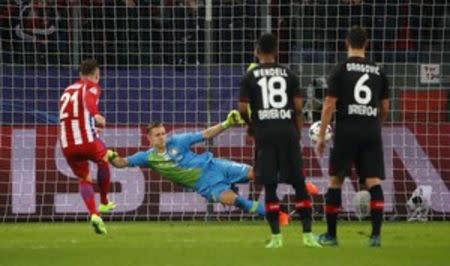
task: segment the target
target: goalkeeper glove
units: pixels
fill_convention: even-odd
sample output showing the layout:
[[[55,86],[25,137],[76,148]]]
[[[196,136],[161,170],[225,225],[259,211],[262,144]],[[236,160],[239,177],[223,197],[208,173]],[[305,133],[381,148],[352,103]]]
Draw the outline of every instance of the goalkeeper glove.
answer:
[[[115,158],[119,156],[117,152],[112,150],[107,150],[106,156],[107,154],[107,160],[110,162],[114,160]]]
[[[228,113],[227,118],[227,119],[221,123],[222,127],[225,129],[227,129],[237,124],[243,124],[244,122],[239,113],[237,110],[232,110]]]
[[[248,66],[247,71],[248,72],[259,66],[258,63],[252,63]]]

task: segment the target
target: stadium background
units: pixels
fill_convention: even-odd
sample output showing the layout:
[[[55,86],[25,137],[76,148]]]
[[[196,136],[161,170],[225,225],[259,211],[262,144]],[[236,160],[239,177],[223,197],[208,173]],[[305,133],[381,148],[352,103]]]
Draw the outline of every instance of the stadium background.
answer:
[[[78,78],[77,66],[82,58],[95,57],[102,65],[102,96],[100,106],[107,119],[108,127],[104,136],[107,145],[116,149],[122,154],[132,153],[147,145],[143,129],[149,121],[161,120],[171,129],[182,131],[202,127],[221,121],[229,110],[236,107],[240,77],[253,59],[254,40],[264,31],[271,31],[279,36],[280,62],[288,65],[299,74],[302,86],[308,91],[309,107],[314,106],[313,96],[319,97],[323,91],[323,78],[334,64],[346,57],[342,40],[348,27],[357,24],[367,27],[371,39],[369,57],[383,65],[392,86],[392,111],[384,131],[385,157],[388,178],[385,183],[387,219],[405,218],[405,203],[417,185],[431,185],[433,189],[431,218],[448,219],[450,212],[450,122],[449,108],[450,34],[449,5],[447,1],[366,1],[362,0],[308,1],[273,0],[269,1],[212,1],[211,10],[205,1],[167,1],[133,0],[104,1],[90,0],[45,1],[7,0],[0,3],[1,54],[0,59],[0,221],[52,220],[86,220],[86,214],[77,190],[77,182],[65,163],[57,146],[58,101],[61,90]],[[159,176],[145,169],[113,170],[113,198],[120,206],[109,218],[116,220],[127,220],[237,218],[247,217],[241,213],[208,203],[193,193],[161,180]],[[245,128],[236,128],[198,149],[209,149],[219,156],[252,163],[252,146],[245,137]],[[314,157],[310,140],[303,134],[302,140],[307,175],[324,193],[326,185],[326,158],[322,162]],[[355,182],[347,182],[344,191],[344,217],[352,218],[351,198],[358,186]],[[260,188],[244,185],[239,187],[242,194],[256,198],[260,197]],[[291,203],[292,191],[284,185],[279,191],[285,203]],[[314,198],[315,214],[321,218],[323,194]],[[308,112],[309,119],[318,114]]]

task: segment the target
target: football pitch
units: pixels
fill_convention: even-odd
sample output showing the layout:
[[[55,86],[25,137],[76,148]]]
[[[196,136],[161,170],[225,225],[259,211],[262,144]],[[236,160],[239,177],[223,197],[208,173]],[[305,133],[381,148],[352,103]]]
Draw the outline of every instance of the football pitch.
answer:
[[[450,265],[450,222],[411,223],[401,222],[383,224],[382,248],[368,248],[367,243],[367,236],[370,226],[369,222],[341,222],[339,229],[339,247],[328,247],[320,249],[310,249],[302,245],[299,223],[294,223],[282,229],[284,237],[284,248],[269,251],[263,247],[269,235],[269,228],[263,221],[253,222],[139,222],[107,223],[109,234],[105,236],[95,235],[87,223],[38,223],[0,224],[0,265],[5,266],[70,265],[105,266],[122,265],[155,265],[159,266],[168,265],[272,265],[298,265],[325,266],[329,265],[362,266],[372,265],[395,266]],[[321,222],[314,225],[314,232],[319,233],[325,231],[325,224]]]

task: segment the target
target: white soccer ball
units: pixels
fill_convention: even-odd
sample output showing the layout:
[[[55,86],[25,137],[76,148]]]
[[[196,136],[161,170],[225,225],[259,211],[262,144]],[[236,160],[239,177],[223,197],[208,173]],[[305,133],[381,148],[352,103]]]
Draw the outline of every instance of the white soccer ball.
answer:
[[[364,190],[357,192],[353,198],[352,202],[353,204],[355,214],[358,219],[362,219],[366,217],[370,214],[370,201],[371,197],[369,192],[367,190]]]
[[[320,131],[321,121],[315,121],[310,127],[308,132],[310,139],[314,142],[316,142],[318,139],[319,133]],[[325,137],[326,142],[332,138],[332,129],[330,125],[328,125],[326,130]]]

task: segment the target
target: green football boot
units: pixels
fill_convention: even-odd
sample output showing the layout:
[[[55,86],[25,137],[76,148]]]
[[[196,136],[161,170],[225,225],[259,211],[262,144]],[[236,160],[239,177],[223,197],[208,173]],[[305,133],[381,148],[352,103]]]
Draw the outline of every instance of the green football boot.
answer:
[[[275,248],[281,248],[283,246],[283,242],[282,235],[280,234],[275,234],[277,235],[272,235],[272,237],[268,244],[266,244],[266,248],[274,249]]]
[[[110,201],[106,204],[100,204],[98,208],[101,213],[107,213],[111,211],[115,208],[116,208],[116,204],[114,202]]]
[[[322,246],[317,240],[315,236],[311,233],[303,233],[303,242],[306,247],[318,248],[322,248]]]
[[[107,231],[104,223],[101,217],[95,214],[92,214],[90,218],[91,225],[93,226],[95,233],[104,235],[107,234]]]

